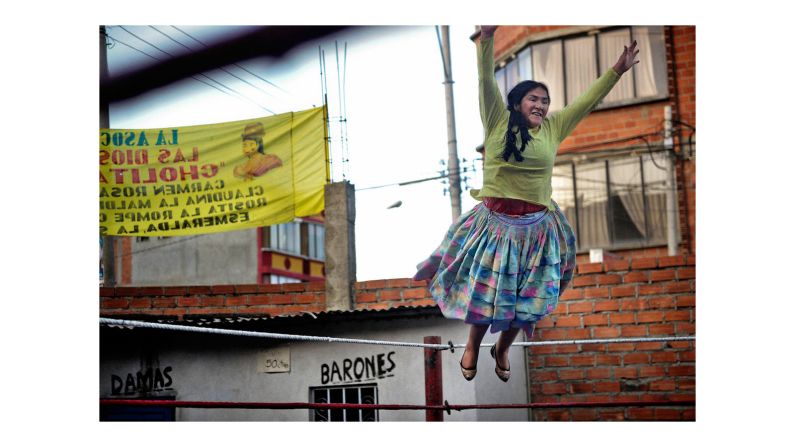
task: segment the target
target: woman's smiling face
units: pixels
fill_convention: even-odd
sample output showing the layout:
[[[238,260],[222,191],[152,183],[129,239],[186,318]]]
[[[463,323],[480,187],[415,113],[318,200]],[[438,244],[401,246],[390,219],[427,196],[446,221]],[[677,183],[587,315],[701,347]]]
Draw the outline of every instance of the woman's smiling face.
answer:
[[[538,87],[527,92],[522,99],[520,103],[514,107],[525,119],[529,128],[535,128],[541,125],[548,112],[550,99],[546,90],[542,87]]]

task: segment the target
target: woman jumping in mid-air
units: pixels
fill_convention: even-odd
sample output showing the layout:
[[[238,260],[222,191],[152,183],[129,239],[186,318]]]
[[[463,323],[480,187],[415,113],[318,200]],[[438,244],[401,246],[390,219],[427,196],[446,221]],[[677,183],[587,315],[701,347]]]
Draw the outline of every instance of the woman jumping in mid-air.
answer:
[[[507,94],[508,105],[504,104],[494,76],[493,37],[497,26],[482,26],[478,54],[480,110],[485,133],[483,188],[471,192],[475,199],[482,201],[452,224],[440,246],[420,265],[414,279],[428,280],[431,293],[445,316],[464,320],[470,327],[466,349],[460,361],[461,371],[467,381],[475,377],[480,344],[487,330],[501,333],[491,352],[497,376],[505,382],[510,378],[509,349],[521,329],[531,338],[536,322],[555,310],[560,295],[571,281],[575,265],[575,239],[571,226],[552,198],[551,176],[558,147],[577,125],[611,90],[623,74],[636,64],[636,41],[626,47],[613,67],[596,80],[585,92],[559,112],[547,117],[551,95],[544,84],[530,80],[520,82]]]

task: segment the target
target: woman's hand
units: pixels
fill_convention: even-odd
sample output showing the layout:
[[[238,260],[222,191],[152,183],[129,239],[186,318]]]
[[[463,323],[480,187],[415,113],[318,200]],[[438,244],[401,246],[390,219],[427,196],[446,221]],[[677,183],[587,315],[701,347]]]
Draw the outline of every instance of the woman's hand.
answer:
[[[495,32],[498,27],[497,25],[481,25],[480,30],[481,28],[481,38],[489,38],[493,36]]]
[[[634,59],[640,51],[636,49],[637,42],[633,41],[629,48],[626,46],[624,46],[624,50],[616,63],[613,67],[616,72],[620,75],[627,71],[640,61]]]

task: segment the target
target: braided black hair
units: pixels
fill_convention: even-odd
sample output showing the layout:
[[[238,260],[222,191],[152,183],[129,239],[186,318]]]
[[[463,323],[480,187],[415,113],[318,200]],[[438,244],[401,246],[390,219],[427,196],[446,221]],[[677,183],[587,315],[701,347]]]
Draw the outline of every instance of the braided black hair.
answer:
[[[541,86],[549,95],[549,90],[545,84],[530,80],[519,82],[509,93],[507,99],[507,109],[510,113],[509,120],[504,140],[505,144],[502,157],[505,161],[509,161],[512,154],[517,161],[521,162],[525,159],[521,154],[525,149],[529,141],[532,140],[526,120],[519,111],[515,110],[515,106],[519,105],[526,94],[530,91]],[[515,128],[517,128],[521,137],[521,146],[517,150]]]

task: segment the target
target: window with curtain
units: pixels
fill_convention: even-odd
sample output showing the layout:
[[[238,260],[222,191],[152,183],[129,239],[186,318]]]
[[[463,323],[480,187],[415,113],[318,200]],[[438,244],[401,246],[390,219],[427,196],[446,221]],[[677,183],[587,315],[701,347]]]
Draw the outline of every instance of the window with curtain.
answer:
[[[323,260],[325,257],[324,249],[325,231],[324,224],[308,223],[308,256],[314,259]]]
[[[598,35],[599,61],[599,65],[604,71],[611,67],[615,63],[617,56],[623,52],[624,45],[631,41],[630,30],[626,28],[617,30],[605,32]],[[604,104],[614,103],[632,99],[634,94],[633,88],[636,69],[638,70],[640,63],[631,70],[622,75],[622,82],[617,83],[603,101]],[[639,48],[643,44],[639,41]]]
[[[276,225],[270,227],[270,248],[278,251],[301,255],[300,222],[290,222]]]
[[[507,72],[503,69],[501,69],[495,73],[496,82],[504,100],[507,104],[507,94],[509,90],[506,86],[506,76]]]
[[[573,101],[587,89],[593,81],[598,78],[598,70],[595,57],[596,43],[594,36],[586,36],[584,37],[568,39],[564,41],[564,66],[573,68],[566,71],[566,94],[565,98],[567,104]]]
[[[605,106],[665,97],[668,93],[664,26],[634,26],[630,27],[604,29],[598,32],[533,43],[519,51],[505,66],[497,70],[495,75],[504,97],[520,80],[531,79],[544,83],[549,87],[551,99],[550,112],[560,110],[579,95],[599,76],[612,66],[626,45],[634,39],[638,41],[640,63],[623,75],[621,80],[603,101]]]
[[[564,97],[565,88],[563,67],[562,62],[562,41],[553,41],[535,45],[531,47],[532,57],[532,79],[545,84],[549,88],[550,102],[550,111],[561,110],[565,104]]]
[[[560,206],[576,233],[578,250],[583,251],[592,248],[617,249],[666,244],[667,224],[666,195],[668,187],[666,180],[666,155],[658,153],[572,163],[556,164],[553,173],[553,198]]]
[[[507,93],[521,80],[519,77],[519,66],[518,59],[513,59],[504,67],[506,87],[503,91],[503,95],[507,102]]]

